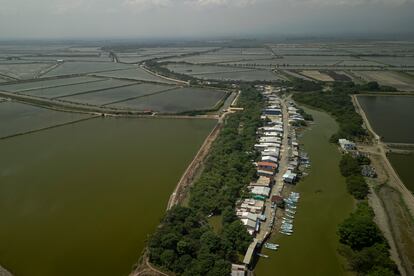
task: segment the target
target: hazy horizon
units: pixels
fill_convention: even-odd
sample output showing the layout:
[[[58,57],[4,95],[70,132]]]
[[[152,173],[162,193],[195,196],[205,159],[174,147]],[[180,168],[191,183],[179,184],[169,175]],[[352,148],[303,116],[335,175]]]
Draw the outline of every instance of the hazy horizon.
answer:
[[[354,36],[380,36],[412,37],[414,33],[414,0],[283,0],[133,0],[88,0],[41,0],[28,2],[20,0],[0,0],[0,36],[1,40],[22,39],[118,39],[133,38],[137,39],[184,38],[232,37],[237,38],[244,37],[259,38],[269,36],[331,36],[336,37],[341,35]]]

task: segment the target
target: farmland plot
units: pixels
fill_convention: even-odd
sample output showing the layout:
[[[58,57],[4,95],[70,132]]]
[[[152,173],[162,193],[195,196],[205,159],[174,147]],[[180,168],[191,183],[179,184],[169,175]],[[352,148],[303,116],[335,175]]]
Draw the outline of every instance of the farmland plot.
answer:
[[[330,82],[334,81],[334,79],[328,75],[320,72],[321,71],[313,70],[303,70],[305,71],[301,71],[300,73],[306,76],[316,80],[319,81],[326,82]]]
[[[61,112],[56,111],[10,101],[0,103],[0,121],[0,138],[36,130],[71,122],[90,117],[90,115],[73,113]]]
[[[54,65],[51,63],[15,63],[13,64],[0,64],[0,74],[8,76],[17,79],[30,79],[35,77],[39,75],[44,71]]]
[[[367,60],[369,60],[383,64],[399,67],[401,66],[404,67],[413,67],[414,65],[414,57],[368,57]]]
[[[71,102],[85,104],[101,106],[111,104],[123,102],[123,101],[135,99],[144,96],[175,88],[174,86],[151,84],[141,84],[122,87],[116,88],[90,93],[82,94],[61,98],[63,100]]]
[[[104,62],[65,62],[58,67],[44,75],[46,77],[57,76],[77,74],[82,74],[107,71],[123,69],[127,69],[132,67],[131,65],[121,64],[122,63]]]
[[[149,73],[141,68],[137,67],[133,68],[135,69],[121,70],[104,72],[95,74],[97,76],[109,77],[127,79],[138,80],[142,81],[155,82],[171,84],[176,84],[176,82],[165,79]]]
[[[193,88],[179,88],[170,91],[143,97],[133,100],[115,104],[108,106],[119,108],[144,111],[149,110],[162,113],[177,113],[201,110],[207,110],[213,108],[226,95],[225,92],[211,89]]]
[[[32,90],[23,92],[25,94],[38,97],[49,98],[58,98],[67,96],[79,93],[86,93],[92,91],[102,90],[134,84],[136,82],[113,79],[106,80],[102,79],[101,81],[83,83],[81,84],[76,84],[51,88],[41,89]]]
[[[263,59],[267,59],[271,58],[271,55],[242,55],[239,51],[239,53],[226,54],[226,53],[213,52],[211,53],[203,54],[185,57],[177,57],[163,60],[163,61],[180,62],[186,62],[196,64],[222,63],[227,62],[234,62],[248,60]]]
[[[98,81],[102,80],[100,78],[84,77],[76,77],[72,78],[65,78],[45,80],[40,80],[29,82],[14,83],[8,84],[4,84],[0,85],[0,90],[11,92],[18,92],[22,91],[53,87],[60,86],[90,82]]]
[[[388,71],[355,71],[352,73],[356,74],[366,81],[375,81],[382,85],[392,86],[402,91],[414,91],[414,78],[406,74],[400,72]]]
[[[58,56],[60,55],[53,56],[45,55],[43,56],[32,56],[22,57],[22,61],[29,62],[27,61],[32,61],[39,62],[37,61],[52,62],[57,62],[57,60],[63,60],[66,62],[68,61],[73,62],[77,62],[75,61],[82,62],[111,62],[111,60],[108,55],[74,55],[72,56],[68,55],[64,55]]]
[[[234,72],[239,72],[240,70],[245,71],[252,71],[252,69],[243,69],[235,67],[225,66],[203,65],[195,65],[180,63],[176,64],[169,64],[165,66],[165,67],[171,71],[182,74],[192,75],[203,74],[217,73]]]
[[[249,71],[238,71],[222,73],[218,73],[200,74],[194,75],[194,77],[211,80],[217,80],[238,81],[244,81],[248,82],[253,81],[278,81],[283,80],[283,77],[277,75],[271,71],[261,70],[251,70]]]

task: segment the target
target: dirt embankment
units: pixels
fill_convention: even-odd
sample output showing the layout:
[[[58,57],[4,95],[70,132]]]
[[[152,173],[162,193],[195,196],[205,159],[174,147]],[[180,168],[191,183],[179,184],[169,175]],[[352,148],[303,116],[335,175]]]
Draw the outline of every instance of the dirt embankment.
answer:
[[[189,188],[199,174],[203,167],[204,161],[208,154],[213,143],[219,134],[223,124],[219,121],[206,139],[193,160],[187,168],[177,185],[168,202],[167,207],[167,211],[184,200],[187,194]]]
[[[0,265],[0,276],[13,276],[11,273],[2,267]]]
[[[414,275],[414,199],[413,195],[404,185],[387,158],[386,154],[387,148],[380,138],[374,131],[370,125],[366,116],[359,104],[357,98],[353,95],[353,101],[357,111],[363,117],[365,126],[371,133],[373,138],[370,144],[358,144],[358,150],[365,153],[369,156],[378,175],[376,179],[368,181],[371,189],[371,194],[369,197],[369,201],[376,215],[375,221],[384,234],[390,245],[390,253],[392,258],[397,264],[402,275]]]

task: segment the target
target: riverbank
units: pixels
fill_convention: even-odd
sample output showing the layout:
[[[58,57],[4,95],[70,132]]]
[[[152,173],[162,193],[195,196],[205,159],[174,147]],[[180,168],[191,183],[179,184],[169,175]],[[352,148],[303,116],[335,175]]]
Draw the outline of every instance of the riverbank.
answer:
[[[375,132],[370,123],[367,117],[365,112],[359,103],[357,95],[352,95],[352,99],[356,109],[363,119],[366,129],[371,133],[374,138],[371,145],[363,144],[358,145],[358,149],[363,152],[370,154],[380,155],[382,159],[383,167],[388,178],[388,184],[396,189],[401,193],[405,203],[411,214],[414,218],[414,195],[408,189],[401,180],[389,161],[387,157],[387,147],[385,143],[381,139],[379,135]]]
[[[205,140],[203,144],[186,170],[180,179],[174,191],[171,195],[168,202],[167,207],[167,211],[171,209],[174,206],[181,203],[186,197],[189,189],[191,185],[199,174],[203,167],[204,161],[208,154],[213,143],[216,139],[219,134],[222,127],[222,125],[219,121],[210,133]]]
[[[13,276],[12,274],[1,266],[0,267],[0,276]]]
[[[371,134],[373,138],[370,144],[358,144],[358,150],[369,155],[373,166],[376,169],[378,176],[376,180],[367,181],[371,188],[370,203],[376,215],[376,222],[389,242],[391,255],[396,264],[397,264],[402,275],[410,275],[414,274],[414,255],[412,249],[414,246],[414,197],[410,190],[403,183],[388,159],[387,153],[388,149],[386,144],[382,142],[380,136],[375,132],[358,100],[358,96],[354,95],[352,97],[356,110],[363,118],[365,127]]]
[[[338,254],[337,250],[339,243],[336,233],[338,224],[343,221],[353,209],[353,198],[347,193],[344,177],[340,174],[338,165],[341,156],[335,145],[329,143],[330,136],[338,131],[338,125],[333,118],[326,113],[312,109],[304,108],[306,112],[313,116],[314,122],[303,134],[299,139],[305,150],[309,155],[312,165],[308,176],[295,186],[287,185],[286,193],[291,189],[300,193],[301,197],[295,218],[295,233],[291,236],[284,236],[277,234],[272,235],[270,241],[281,245],[277,252],[265,249],[263,251],[269,258],[259,260],[254,271],[258,276],[289,275],[347,275],[348,273],[345,268],[345,260]]]

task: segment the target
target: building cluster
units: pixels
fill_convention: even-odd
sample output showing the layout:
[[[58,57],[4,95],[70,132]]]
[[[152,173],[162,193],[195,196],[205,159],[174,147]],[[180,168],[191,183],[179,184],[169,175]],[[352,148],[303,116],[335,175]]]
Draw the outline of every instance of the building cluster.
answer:
[[[345,139],[338,139],[338,143],[342,151],[342,152],[351,154],[354,158],[356,158],[364,154],[358,151],[355,142]],[[375,168],[369,165],[362,165],[361,168],[361,172],[362,176],[367,177],[373,178],[377,177],[377,174]]]
[[[342,150],[342,151],[347,152],[351,151],[356,150],[356,144],[353,142],[346,139],[339,139],[338,142]]]
[[[265,124],[257,130],[257,142],[254,147],[260,154],[260,160],[254,163],[256,167],[258,179],[249,183],[248,189],[252,197],[241,200],[236,207],[236,214],[241,220],[251,235],[255,235],[260,229],[261,222],[267,220],[264,214],[265,204],[265,200],[271,196],[271,190],[274,183],[274,175],[278,172],[279,166],[280,150],[281,150],[284,131],[283,122],[283,115],[281,102],[279,97],[275,95],[275,91],[264,88],[262,91],[267,103],[263,110],[261,118]]]

